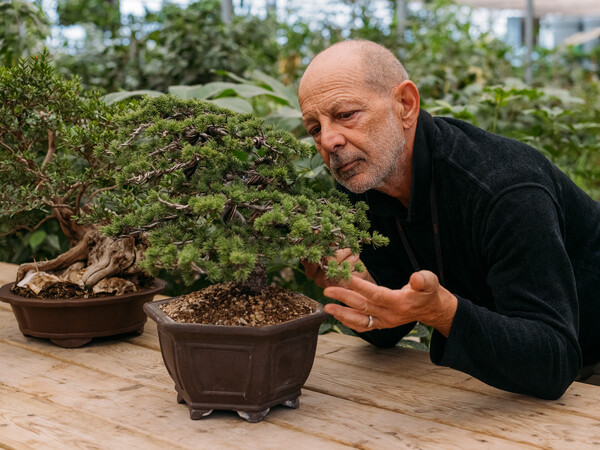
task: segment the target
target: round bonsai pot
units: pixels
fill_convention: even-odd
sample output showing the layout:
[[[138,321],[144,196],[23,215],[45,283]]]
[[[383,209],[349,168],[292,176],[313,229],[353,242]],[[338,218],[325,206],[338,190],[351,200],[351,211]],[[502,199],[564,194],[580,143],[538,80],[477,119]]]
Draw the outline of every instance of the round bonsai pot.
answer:
[[[177,401],[188,405],[191,419],[199,419],[210,414],[214,410],[233,410],[249,422],[260,422],[273,406],[281,404],[293,408],[299,407],[299,397],[313,364],[320,324],[328,316],[320,303],[306,297],[306,301],[313,303],[318,310],[306,316],[278,324],[258,327],[242,326],[211,325],[175,322],[158,307],[172,299],[146,303],[144,309],[148,316],[157,323],[158,334],[163,360],[170,375],[174,381],[177,394]]]
[[[93,338],[111,336],[131,332],[142,333],[147,317],[143,310],[143,305],[165,289],[166,282],[156,278],[152,287],[118,296],[106,296],[94,298],[51,299],[31,298],[24,297],[13,294],[10,289],[14,283],[6,284],[0,288],[0,300],[10,303],[18,323],[20,330],[24,335],[48,339],[55,344],[62,347],[71,348],[80,347],[90,342]]]

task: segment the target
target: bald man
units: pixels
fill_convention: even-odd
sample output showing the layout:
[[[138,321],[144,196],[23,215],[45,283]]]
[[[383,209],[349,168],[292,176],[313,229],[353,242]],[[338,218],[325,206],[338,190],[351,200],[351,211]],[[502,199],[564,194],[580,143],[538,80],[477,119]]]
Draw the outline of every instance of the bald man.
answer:
[[[303,123],[332,174],[353,202],[366,201],[372,228],[391,238],[386,248],[365,247],[360,256],[341,249],[335,259],[364,263],[368,272],[357,274],[346,286],[327,286],[324,294],[344,304],[329,304],[324,308],[370,343],[384,347],[394,346],[418,321],[434,328],[430,351],[432,362],[458,369],[500,389],[551,399],[559,398],[582,370],[600,361],[600,206],[535,149],[516,141],[497,136],[455,119],[434,117],[420,109],[419,91],[400,62],[386,49],[370,41],[345,41],[320,53],[309,65],[298,88]],[[307,275],[323,288],[329,284],[320,264],[304,263]]]

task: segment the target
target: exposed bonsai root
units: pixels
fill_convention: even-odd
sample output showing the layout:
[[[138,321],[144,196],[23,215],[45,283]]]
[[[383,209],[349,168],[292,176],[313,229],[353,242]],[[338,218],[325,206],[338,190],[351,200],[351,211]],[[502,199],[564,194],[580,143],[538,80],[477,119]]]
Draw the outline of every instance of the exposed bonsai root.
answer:
[[[20,282],[30,271],[34,271],[55,272],[66,268],[79,261],[85,261],[88,257],[90,249],[89,242],[89,237],[91,233],[90,231],[76,245],[66,252],[51,260],[32,263],[26,263],[21,265],[18,270],[17,274],[16,283]]]
[[[88,261],[88,266],[82,277],[82,280],[86,286],[92,287],[101,280],[118,274],[126,271],[132,267],[135,263],[137,258],[134,238],[129,237],[116,240],[108,237],[101,237],[100,240],[94,247],[90,253]]]
[[[137,249],[133,238],[115,239],[103,235],[97,230],[89,230],[77,244],[66,252],[51,260],[34,263],[27,263],[20,266],[17,275],[16,283],[20,282],[31,272],[45,272],[49,274],[56,274],[62,277],[57,283],[69,282],[78,285],[82,288],[87,287],[91,288],[97,285],[100,281],[114,276],[125,275],[129,278],[139,273],[136,263],[140,258],[141,250]]]

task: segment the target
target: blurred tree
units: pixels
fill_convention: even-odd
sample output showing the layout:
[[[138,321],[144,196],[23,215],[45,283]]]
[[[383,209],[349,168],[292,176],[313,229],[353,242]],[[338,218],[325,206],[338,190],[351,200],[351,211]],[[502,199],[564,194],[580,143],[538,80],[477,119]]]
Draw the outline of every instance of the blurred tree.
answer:
[[[106,31],[110,32],[112,36],[117,34],[121,25],[120,0],[58,0],[57,5],[57,13],[59,17],[59,25],[67,26],[85,23],[91,23]]]
[[[201,0],[184,7],[173,4],[166,4],[157,12],[147,12],[144,17],[129,16],[117,36],[107,40],[103,33],[88,27],[85,41],[75,54],[66,52],[56,56],[57,65],[63,75],[78,74],[84,87],[97,89],[107,92],[119,90],[154,89],[165,91],[171,85],[204,83],[221,79],[214,69],[220,69],[240,74],[256,68],[273,75],[277,74],[277,66],[280,47],[277,42],[277,23],[271,19],[263,20],[254,16],[233,16],[231,24],[225,24],[221,19],[221,0]]]
[[[8,1],[0,1],[0,65],[15,66],[19,59],[33,54],[41,49],[44,40],[50,33],[49,27],[50,23],[48,19],[37,2],[33,3],[21,0],[12,0]]]

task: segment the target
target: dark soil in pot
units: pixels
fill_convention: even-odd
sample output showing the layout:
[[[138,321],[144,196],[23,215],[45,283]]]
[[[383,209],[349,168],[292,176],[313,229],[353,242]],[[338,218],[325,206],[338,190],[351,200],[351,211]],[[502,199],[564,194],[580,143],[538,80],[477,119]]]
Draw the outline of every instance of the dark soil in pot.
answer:
[[[161,309],[174,321],[182,323],[197,323],[219,325],[246,326],[262,326],[285,322],[289,320],[307,315],[316,311],[315,304],[308,302],[306,297],[279,287],[270,286],[257,294],[243,293],[235,283],[226,283],[213,285],[199,291],[174,299],[168,303],[161,305]]]

